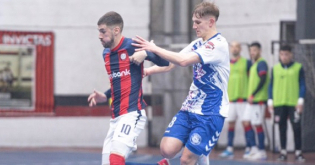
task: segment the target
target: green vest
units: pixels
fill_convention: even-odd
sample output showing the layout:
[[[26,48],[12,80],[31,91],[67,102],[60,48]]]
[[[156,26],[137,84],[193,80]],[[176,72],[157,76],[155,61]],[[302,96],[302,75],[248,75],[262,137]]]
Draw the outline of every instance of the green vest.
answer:
[[[248,96],[249,98],[257,88],[259,84],[260,80],[260,78],[257,71],[258,63],[261,61],[265,61],[264,59],[260,58],[252,65],[252,66],[250,69],[249,79]],[[268,97],[268,84],[269,80],[268,71],[267,74],[266,81],[263,86],[256,94],[254,98],[253,102],[256,102],[267,101]]]
[[[302,66],[300,63],[294,62],[294,64],[288,68],[283,68],[281,64],[280,63],[274,66],[273,71],[273,89],[272,93],[273,97],[273,104],[275,107],[278,106],[295,106],[297,105],[297,101],[299,97],[299,73]]]
[[[230,63],[230,73],[228,85],[228,93],[229,99],[230,101],[234,101],[238,99],[247,99],[248,78],[247,67],[247,59],[241,57],[234,63]]]

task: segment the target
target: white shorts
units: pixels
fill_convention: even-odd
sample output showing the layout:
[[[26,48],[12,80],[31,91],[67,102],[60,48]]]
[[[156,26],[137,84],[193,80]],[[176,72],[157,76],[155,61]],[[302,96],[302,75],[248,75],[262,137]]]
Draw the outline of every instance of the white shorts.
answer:
[[[145,128],[145,124],[147,119],[146,115],[145,110],[140,110],[142,111],[137,111],[131,112],[110,120],[110,127],[108,131],[107,135],[104,141],[103,149],[102,154],[103,154],[102,161],[102,165],[105,164],[109,164],[109,156],[111,152],[119,153],[119,154],[125,156],[123,157],[128,158],[129,154],[137,149],[136,140],[139,135],[144,128]]]
[[[230,102],[229,107],[228,117],[225,120],[228,122],[235,122],[237,118],[240,120],[242,120],[244,112],[245,112],[245,108],[247,103],[245,102]]]
[[[265,104],[260,105],[258,104],[249,104],[249,102],[246,106],[243,117],[243,121],[250,121],[252,125],[259,125],[263,124],[265,114],[265,110],[266,106]]]

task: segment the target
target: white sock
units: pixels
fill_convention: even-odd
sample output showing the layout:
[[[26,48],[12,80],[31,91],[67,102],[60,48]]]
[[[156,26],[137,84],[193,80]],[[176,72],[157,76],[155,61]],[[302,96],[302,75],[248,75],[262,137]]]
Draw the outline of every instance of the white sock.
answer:
[[[199,157],[197,163],[199,165],[210,165],[209,161],[209,157],[208,156],[210,155],[204,156],[206,155],[202,155],[200,156]]]
[[[230,152],[233,152],[233,147],[229,146],[228,146],[226,150]]]
[[[302,154],[301,150],[296,150],[295,153],[296,156],[300,155],[301,154]]]
[[[287,151],[283,149],[279,152],[282,153],[280,154],[287,155]]]

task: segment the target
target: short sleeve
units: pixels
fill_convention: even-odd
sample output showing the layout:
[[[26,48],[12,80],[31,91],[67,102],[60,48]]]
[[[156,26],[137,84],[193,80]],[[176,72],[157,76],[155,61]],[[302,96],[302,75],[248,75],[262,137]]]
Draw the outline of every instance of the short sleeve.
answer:
[[[201,60],[203,64],[210,64],[208,63],[214,64],[218,64],[224,61],[229,55],[228,47],[227,43],[223,43],[225,42],[223,41],[212,42],[211,40],[209,41],[208,41],[202,46],[196,50],[194,51],[197,53]]]
[[[261,76],[267,74],[268,70],[268,67],[266,61],[260,61],[258,64],[257,69],[258,75]]]
[[[195,45],[199,42],[201,41],[194,40],[196,41],[192,41],[189,45],[182,49],[179,53],[188,53],[192,51],[194,46]]]

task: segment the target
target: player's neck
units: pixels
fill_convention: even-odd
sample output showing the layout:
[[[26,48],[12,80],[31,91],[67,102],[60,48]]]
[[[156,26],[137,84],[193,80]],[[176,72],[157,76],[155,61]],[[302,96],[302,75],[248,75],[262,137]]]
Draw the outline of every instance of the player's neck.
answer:
[[[235,57],[234,54],[231,58],[231,59],[236,61],[237,60],[240,58],[240,55],[236,55]]]
[[[114,40],[114,43],[110,49],[112,50],[112,49],[116,48],[119,44],[123,36],[120,34],[116,36]]]
[[[254,62],[257,62],[260,58],[262,56],[259,55],[255,60],[254,58]]]
[[[214,28],[210,30],[209,31],[205,37],[203,37],[203,41],[206,41],[211,38],[218,33],[216,29],[217,28]]]

